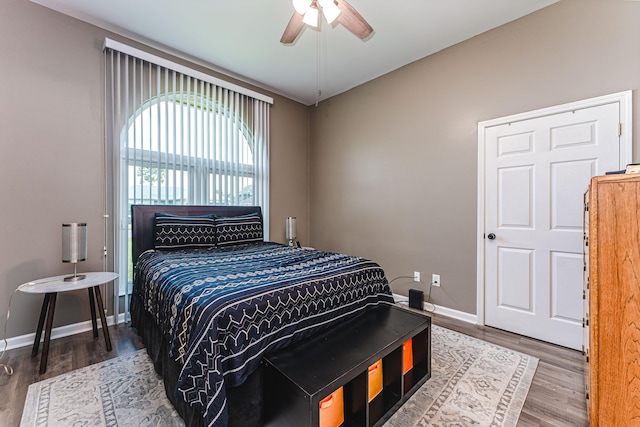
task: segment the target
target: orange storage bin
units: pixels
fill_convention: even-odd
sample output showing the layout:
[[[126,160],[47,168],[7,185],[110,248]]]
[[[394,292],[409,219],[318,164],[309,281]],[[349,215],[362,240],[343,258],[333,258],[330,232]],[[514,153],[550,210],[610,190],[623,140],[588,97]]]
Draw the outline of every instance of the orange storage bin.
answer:
[[[403,343],[403,374],[405,374],[413,368],[413,357],[412,342],[412,338],[410,338]]]
[[[319,423],[320,427],[337,427],[343,424],[344,420],[344,404],[343,387],[341,387],[319,402]]]
[[[368,368],[368,401],[370,402],[382,391],[383,387],[383,381],[382,358]]]

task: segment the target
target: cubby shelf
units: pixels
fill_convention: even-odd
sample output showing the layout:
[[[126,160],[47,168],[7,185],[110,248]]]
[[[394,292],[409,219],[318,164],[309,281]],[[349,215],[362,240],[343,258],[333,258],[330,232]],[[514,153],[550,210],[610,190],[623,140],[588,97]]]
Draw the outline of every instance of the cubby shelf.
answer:
[[[370,427],[380,425],[394,413],[396,409],[431,376],[431,318],[425,315],[394,306],[380,306],[368,310],[357,317],[311,338],[283,350],[267,355],[264,360],[264,410],[266,426],[319,427],[319,402],[343,386],[344,406],[344,418],[343,427]],[[368,390],[369,384],[368,367],[382,358],[382,391],[369,402]],[[412,338],[413,367],[403,375],[403,343]]]

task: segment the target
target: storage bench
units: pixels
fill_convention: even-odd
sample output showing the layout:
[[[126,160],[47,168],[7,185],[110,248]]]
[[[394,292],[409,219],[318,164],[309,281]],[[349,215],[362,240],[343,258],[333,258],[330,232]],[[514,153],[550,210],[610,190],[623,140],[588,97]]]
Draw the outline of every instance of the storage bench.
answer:
[[[263,413],[266,426],[320,427],[320,402],[340,390],[342,416],[344,420],[340,425],[346,427],[356,426],[369,427],[383,424],[431,375],[431,317],[394,306],[387,305],[369,309],[356,317],[309,339],[264,357],[264,379]],[[382,390],[370,399],[369,368],[375,369],[380,360],[382,364]],[[410,338],[412,345],[403,351],[403,346]],[[407,366],[407,355],[411,360],[411,365]]]

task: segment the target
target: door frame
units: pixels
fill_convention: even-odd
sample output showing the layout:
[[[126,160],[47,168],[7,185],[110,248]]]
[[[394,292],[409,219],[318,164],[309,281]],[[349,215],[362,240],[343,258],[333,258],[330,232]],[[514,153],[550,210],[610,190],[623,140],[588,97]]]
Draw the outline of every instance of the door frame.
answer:
[[[618,102],[620,107],[620,155],[619,164],[624,165],[632,163],[632,147],[633,129],[632,106],[632,90],[621,92],[555,106],[484,121],[478,123],[478,167],[477,190],[477,298],[476,321],[477,325],[485,325],[485,253],[484,249],[485,239],[485,169],[486,165],[485,152],[485,130],[491,127],[563,113],[580,109],[595,107],[602,105]],[[588,184],[585,183],[585,192]]]

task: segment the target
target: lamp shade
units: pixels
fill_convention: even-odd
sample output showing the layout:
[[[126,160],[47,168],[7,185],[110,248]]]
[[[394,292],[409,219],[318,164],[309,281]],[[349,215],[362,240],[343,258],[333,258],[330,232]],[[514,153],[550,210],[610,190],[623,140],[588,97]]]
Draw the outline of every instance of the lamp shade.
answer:
[[[297,222],[296,217],[287,217],[286,220],[286,236],[287,240],[295,240],[297,237]]]
[[[340,15],[341,11],[332,1],[331,3],[326,6],[323,6],[323,13],[328,23],[330,24]]]
[[[315,28],[318,27],[318,23],[319,13],[318,9],[316,7],[310,6],[306,11],[303,18],[303,22],[306,24],[311,26]]]
[[[70,223],[62,225],[62,262],[75,263],[87,260],[87,223]]]
[[[312,0],[293,0],[293,5],[297,13],[302,15],[306,12],[308,7],[312,5]]]

